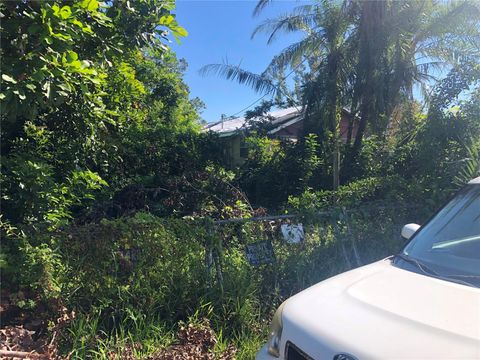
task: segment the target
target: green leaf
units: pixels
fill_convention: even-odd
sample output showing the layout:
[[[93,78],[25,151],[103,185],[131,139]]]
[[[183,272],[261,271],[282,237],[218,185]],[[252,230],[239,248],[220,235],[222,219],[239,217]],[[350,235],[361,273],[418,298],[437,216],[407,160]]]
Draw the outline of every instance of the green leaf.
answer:
[[[100,85],[101,84],[101,80],[99,78],[93,77],[87,77],[92,83],[96,85]]]
[[[96,0],[90,0],[89,4],[87,9],[90,11],[95,11],[97,10],[99,6],[99,2]]]
[[[69,63],[70,66],[78,67],[79,66],[78,55],[75,51],[69,50],[68,51],[62,54],[62,63]]]
[[[14,90],[13,93],[18,96],[21,100],[25,100],[26,97],[23,92],[21,92],[18,90]]]
[[[47,75],[46,75],[44,71],[40,69],[31,75],[32,79],[39,82],[43,81]]]
[[[71,19],[71,23],[83,29],[84,25],[82,22],[77,19],[73,19],[72,21]]]
[[[93,35],[94,33],[91,28],[90,25],[86,25],[88,26],[83,27],[82,31],[88,34],[92,34]]]
[[[10,76],[6,74],[2,74],[2,78],[4,81],[9,82],[15,84],[18,82],[13,78]]]
[[[66,5],[62,7],[59,14],[62,19],[67,19],[71,16],[72,12],[70,6]]]
[[[172,15],[165,15],[161,17],[158,24],[167,26],[169,25],[176,20],[175,19]]]
[[[131,7],[129,0],[127,0],[126,5],[127,5],[127,9],[132,12],[135,12],[135,8]]]
[[[188,35],[188,34],[187,30],[182,27],[178,26],[171,30],[179,36],[184,37]]]
[[[81,7],[86,9],[91,12],[93,12],[97,10],[99,6],[99,2],[96,0],[83,0],[80,4]]]
[[[71,40],[71,36],[68,34],[56,33],[52,33],[51,35],[59,39],[66,41]]]
[[[53,14],[58,17],[59,15],[60,9],[58,5],[56,4],[55,3],[52,7]]]
[[[23,11],[22,14],[31,19],[34,19],[34,15],[32,13],[25,11]]]
[[[81,66],[82,68],[86,68],[90,67],[91,64],[90,63],[88,60],[82,60],[81,62]]]
[[[59,88],[66,92],[70,92],[71,90],[70,86],[67,84],[65,83],[61,83],[57,85]]]

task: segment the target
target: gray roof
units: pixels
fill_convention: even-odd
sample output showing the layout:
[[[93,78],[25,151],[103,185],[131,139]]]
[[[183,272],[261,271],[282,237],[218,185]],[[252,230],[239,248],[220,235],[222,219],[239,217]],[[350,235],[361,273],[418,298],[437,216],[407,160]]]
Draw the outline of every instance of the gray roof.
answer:
[[[475,178],[468,182],[468,184],[480,184],[480,177],[476,177],[478,178]]]
[[[218,133],[222,137],[226,137],[244,129],[248,126],[247,120],[243,117],[239,117],[237,118],[221,120],[217,122],[208,125],[204,127],[204,131],[212,131]],[[291,108],[282,109],[274,111],[267,113],[267,116],[274,118],[271,120],[272,124],[281,124],[292,119],[297,118],[300,120],[302,112],[301,111],[301,107],[289,107]],[[261,118],[254,118],[250,120],[256,121],[256,120],[260,122]]]

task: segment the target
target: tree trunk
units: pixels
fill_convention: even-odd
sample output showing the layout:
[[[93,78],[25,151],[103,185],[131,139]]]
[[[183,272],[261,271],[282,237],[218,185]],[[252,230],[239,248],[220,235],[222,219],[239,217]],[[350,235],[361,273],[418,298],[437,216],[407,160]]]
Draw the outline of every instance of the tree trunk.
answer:
[[[332,154],[332,184],[333,190],[337,190],[340,182],[340,149],[338,136],[339,132],[339,115],[341,117],[339,103],[339,91],[338,80],[339,76],[338,71],[338,63],[341,57],[338,52],[334,51],[328,57],[328,85],[329,93],[327,102],[328,126],[331,137],[330,141]]]
[[[388,4],[386,1],[363,1],[362,6],[359,33],[360,60],[358,64],[359,72],[356,81],[354,99],[357,99],[360,104],[360,119],[357,132],[352,149],[349,155],[349,161],[348,166],[354,163],[360,151],[367,124],[370,122],[375,129],[376,122],[379,121],[380,104],[384,101],[380,101],[384,95],[384,83],[378,74],[381,73],[381,63],[388,45],[388,41],[384,26],[385,17]]]
[[[333,163],[332,162],[333,167],[333,190],[337,190],[339,186],[340,182],[340,154],[339,143],[336,134],[334,136]]]

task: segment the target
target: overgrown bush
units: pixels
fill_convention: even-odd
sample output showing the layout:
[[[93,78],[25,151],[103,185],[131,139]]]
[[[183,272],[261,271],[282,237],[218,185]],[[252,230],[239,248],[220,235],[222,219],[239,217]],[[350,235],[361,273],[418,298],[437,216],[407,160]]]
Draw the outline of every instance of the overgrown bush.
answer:
[[[241,187],[246,193],[252,203],[274,209],[279,208],[287,199],[289,195],[297,195],[310,186],[328,186],[326,178],[329,170],[325,168],[327,163],[320,156],[319,141],[315,135],[311,134],[298,143],[284,142],[278,140],[253,135],[246,139],[249,146],[248,159],[240,170],[239,182]]]
[[[89,224],[71,227],[59,236],[55,236],[55,242],[62,260],[68,269],[63,283],[62,294],[66,304],[85,310],[94,308],[123,317],[122,313],[128,309],[143,309],[144,313],[156,314],[162,318],[183,319],[187,313],[198,307],[201,294],[205,293],[206,274],[203,269],[205,232],[201,227],[188,226],[181,220],[164,220],[145,213],[138,213],[132,217],[115,220],[105,220],[97,224]]]
[[[307,234],[305,241],[299,244],[288,244],[282,238],[278,222],[215,225],[210,221],[160,218],[148,213],[138,213],[133,216],[80,225],[72,225],[59,231],[44,233],[41,239],[20,237],[21,280],[17,283],[41,295],[41,303],[65,306],[76,311],[77,317],[62,334],[64,351],[91,357],[98,351],[106,351],[110,347],[121,352],[128,348],[138,355],[150,353],[153,349],[171,344],[172,332],[179,320],[185,320],[195,313],[202,318],[208,318],[212,327],[221,337],[226,347],[233,342],[239,347],[238,358],[251,358],[258,346],[265,338],[268,321],[276,307],[286,298],[319,281],[355,266],[379,259],[397,251],[403,244],[398,237],[403,223],[423,221],[424,211],[412,210],[400,203],[389,203],[368,208],[357,206],[360,202],[338,203],[323,194],[319,199],[319,208],[328,209],[328,213],[315,213],[313,208],[296,207]],[[245,255],[245,247],[259,241],[270,241],[276,254],[273,263],[256,266],[249,264]],[[341,191],[345,202],[371,187],[370,196],[380,187],[372,180]],[[33,308],[37,310],[40,303],[33,302]],[[142,343],[143,348],[136,348],[136,343]],[[340,205],[347,206],[345,212]]]

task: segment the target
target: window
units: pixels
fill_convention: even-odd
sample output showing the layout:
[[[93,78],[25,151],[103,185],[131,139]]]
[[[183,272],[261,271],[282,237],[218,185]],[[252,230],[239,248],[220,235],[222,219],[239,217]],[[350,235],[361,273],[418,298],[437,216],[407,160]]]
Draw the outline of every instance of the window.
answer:
[[[243,138],[242,140],[241,138],[240,145],[240,157],[243,158],[247,158],[248,156],[248,145]]]
[[[450,278],[470,282],[480,287],[480,185],[468,185],[462,190],[424,226],[418,232],[402,253],[432,269],[435,274],[440,275],[444,278]]]

